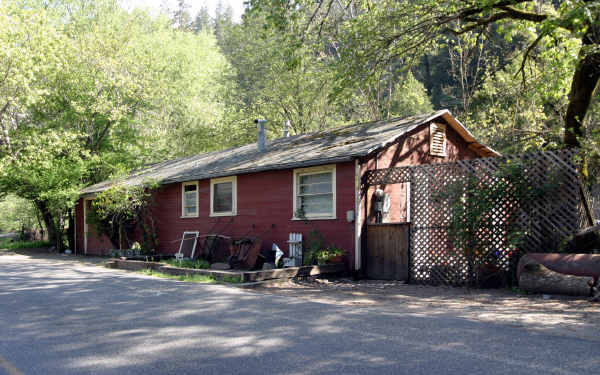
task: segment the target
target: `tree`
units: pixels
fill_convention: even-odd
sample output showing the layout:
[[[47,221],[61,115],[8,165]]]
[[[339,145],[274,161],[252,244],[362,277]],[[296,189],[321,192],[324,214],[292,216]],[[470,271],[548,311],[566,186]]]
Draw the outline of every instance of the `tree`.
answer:
[[[13,195],[8,195],[0,200],[0,233],[20,232],[22,236],[26,235],[35,230],[43,230],[38,221],[37,212],[36,208],[32,205],[30,201],[18,197]]]
[[[416,63],[421,56],[436,49],[450,35],[461,35],[477,31],[484,31],[495,25],[532,29],[537,37],[523,50],[523,63],[529,58],[531,52],[541,41],[554,38],[564,32],[580,43],[578,58],[575,62],[564,123],[564,144],[568,146],[578,146],[584,133],[584,121],[592,99],[596,92],[600,78],[600,6],[597,1],[589,0],[566,1],[538,3],[527,0],[474,0],[470,1],[448,0],[439,1],[427,0],[391,0],[362,2],[329,0],[315,4],[308,0],[291,3],[272,0],[254,0],[250,2],[253,11],[264,11],[270,15],[267,19],[270,24],[280,28],[292,28],[301,35],[320,32],[325,28],[335,28],[342,45],[340,69],[347,72],[347,77],[339,79],[342,84],[348,84],[351,79],[370,74],[364,71],[364,67],[386,65],[392,58],[400,56],[408,63]],[[335,8],[352,10],[352,12],[334,12]],[[307,12],[312,16],[303,18]]]
[[[73,205],[79,197],[81,187],[86,179],[88,171],[89,155],[85,150],[77,147],[83,135],[70,132],[61,132],[50,130],[32,137],[28,135],[21,134],[13,138],[13,148],[19,152],[18,157],[5,157],[0,167],[0,191],[8,191],[33,203],[39,212],[49,235],[49,241],[61,249],[63,240],[62,236],[65,223],[62,218]]]
[[[177,9],[173,12],[172,23],[173,21],[173,26],[179,30],[183,31],[187,31],[192,30],[193,26],[192,18],[189,11],[190,5],[184,0],[178,0],[178,5]]]
[[[323,129],[345,121],[336,107],[327,100],[332,88],[333,73],[329,70],[325,61],[326,57],[309,49],[298,48],[292,55],[280,47],[286,39],[273,30],[264,30],[254,16],[246,16],[241,24],[233,26],[221,43],[221,47],[234,68],[234,78],[237,84],[236,89],[230,92],[229,100],[238,110],[240,114],[238,123],[242,126],[235,131],[240,145],[255,140],[255,126],[250,119],[259,118],[269,119],[269,128],[276,137],[281,136],[281,129],[285,121],[290,121],[292,134],[298,134]]]
[[[197,33],[200,32],[207,32],[211,33],[214,32],[214,28],[215,26],[213,18],[210,16],[208,8],[206,6],[202,6],[199,10],[194,19],[192,27],[193,31]]]
[[[421,82],[414,78],[413,74],[410,71],[405,74],[395,86],[392,92],[392,96],[389,100],[390,114],[391,117],[406,117],[414,115],[434,111],[429,97],[425,88]]]
[[[215,8],[214,29],[214,34],[218,41],[219,45],[221,45],[234,24],[233,19],[233,10],[229,3],[226,7],[221,0],[218,0]]]
[[[560,147],[564,119],[568,105],[568,96],[574,65],[577,55],[573,52],[577,42],[567,39],[560,43],[547,46],[540,46],[523,67],[528,77],[526,81],[519,79],[522,59],[517,58],[503,70],[488,74],[482,86],[474,95],[470,113],[465,116],[465,122],[481,139],[502,152],[522,153],[527,151]]]
[[[197,34],[173,30],[167,17],[153,17],[142,11],[125,12],[114,0],[30,1],[14,0],[0,3],[0,26],[7,31],[0,34],[0,130],[0,191],[9,192],[32,201],[40,211],[50,237],[60,249],[65,215],[78,197],[81,187],[156,160],[218,148],[220,142],[209,138],[220,123],[224,107],[219,101],[219,92],[227,65],[224,57],[217,51],[215,38],[205,33]]]
[[[432,110],[425,88],[408,72],[402,69],[402,64],[378,71],[378,75],[367,81],[358,81],[338,92],[335,83],[338,72],[334,68],[335,61],[339,58],[335,45],[328,38],[306,37],[303,43],[292,49],[285,47],[293,30],[287,30],[282,33],[275,29],[264,29],[264,15],[257,12],[245,14],[241,24],[233,26],[219,45],[233,66],[237,85],[229,97],[233,107],[238,109],[239,119],[232,122],[231,133],[236,135],[237,145],[255,140],[255,125],[247,119],[262,117],[270,121],[269,128],[275,138],[281,136],[281,128],[286,121],[290,122],[292,135],[320,130],[350,122],[368,121],[398,116],[406,116]],[[407,98],[417,99],[414,103]]]

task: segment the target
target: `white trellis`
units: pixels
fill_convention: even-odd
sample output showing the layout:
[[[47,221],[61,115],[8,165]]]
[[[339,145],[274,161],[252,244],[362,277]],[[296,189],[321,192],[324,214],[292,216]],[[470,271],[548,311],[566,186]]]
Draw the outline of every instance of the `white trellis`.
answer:
[[[289,248],[289,256],[293,261],[293,266],[302,266],[302,233],[290,233],[288,242]]]

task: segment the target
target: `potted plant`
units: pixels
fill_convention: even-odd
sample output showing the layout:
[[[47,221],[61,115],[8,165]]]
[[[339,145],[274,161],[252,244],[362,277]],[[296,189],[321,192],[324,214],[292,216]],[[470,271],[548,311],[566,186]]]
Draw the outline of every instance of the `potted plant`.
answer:
[[[325,249],[320,250],[315,253],[315,256],[317,260],[317,264],[320,265],[338,263],[342,261],[345,251],[339,248],[331,246]]]

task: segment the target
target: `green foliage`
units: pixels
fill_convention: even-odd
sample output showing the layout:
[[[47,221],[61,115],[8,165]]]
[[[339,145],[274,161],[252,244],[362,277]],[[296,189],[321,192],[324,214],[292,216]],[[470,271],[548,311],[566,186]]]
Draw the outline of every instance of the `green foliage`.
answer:
[[[242,23],[232,27],[219,44],[233,66],[236,86],[227,97],[231,107],[238,109],[231,114],[230,126],[231,144],[244,144],[255,140],[255,126],[251,119],[264,118],[269,120],[270,138],[281,137],[283,124],[289,120],[292,134],[298,134],[321,130],[351,122],[356,122],[411,115],[431,111],[432,107],[424,87],[399,64],[389,67],[382,67],[374,70],[373,77],[363,80],[355,80],[354,71],[345,72],[346,76],[352,76],[352,84],[344,87],[337,85],[338,76],[337,65],[339,58],[335,44],[330,43],[329,34],[296,36],[294,27],[279,29],[262,27],[268,20],[268,13],[252,10],[244,15]]]
[[[162,262],[174,267],[182,268],[199,269],[210,269],[210,264],[206,261],[201,259],[195,260],[183,260],[170,259],[162,261]]]
[[[303,261],[304,265],[312,265],[317,260],[315,256],[318,251],[327,247],[326,241],[322,233],[315,227],[308,235],[304,242],[305,244],[305,249],[303,255]],[[302,218],[304,217],[299,211],[295,216]],[[304,223],[309,223],[307,219]]]
[[[47,203],[51,211],[59,213],[73,206],[79,196],[79,192],[88,173],[86,157],[87,153],[76,146],[82,134],[62,131],[50,130],[41,134],[22,134],[12,139],[13,148],[20,150],[18,155],[6,155],[0,168],[0,190],[9,191],[22,198],[32,201],[43,201]]]
[[[356,87],[370,98],[370,108],[382,108],[381,101],[390,85],[386,85],[386,71],[418,71],[431,95],[436,97],[435,104],[447,103],[452,107],[469,112],[471,98],[487,76],[501,69],[515,57],[512,51],[519,51],[523,61],[536,61],[539,47],[554,55],[559,64],[567,64],[572,74],[564,72],[545,82],[547,86],[561,86],[561,80],[568,78],[570,83],[566,114],[563,121],[564,143],[571,146],[581,143],[568,134],[587,137],[581,126],[588,111],[588,101],[595,96],[600,78],[599,64],[600,54],[600,8],[597,1],[518,1],[508,4],[501,0],[478,0],[467,2],[456,0],[389,0],[360,2],[329,0],[320,1],[298,0],[293,5],[276,0],[251,0],[250,7],[251,14],[263,14],[265,27],[277,30],[286,36],[288,55],[304,47],[314,39],[328,47],[335,73],[334,96],[347,95],[347,88]],[[550,103],[535,103],[544,106],[545,114],[552,114],[550,107],[557,102],[556,95],[563,95],[557,87],[541,97],[554,96]],[[440,56],[440,51],[447,51],[448,61],[432,68],[430,56]],[[526,80],[529,75],[527,67],[523,64],[516,69]],[[563,45],[568,45],[568,57],[561,59]],[[483,48],[483,42],[501,46]],[[449,86],[438,85],[439,81],[450,82]],[[510,101],[511,93],[502,98]],[[585,72],[585,76],[579,76],[577,72]],[[510,80],[518,82],[516,75]]]
[[[223,282],[230,283],[241,283],[242,281],[240,276],[224,276],[223,278]]]
[[[37,213],[35,208],[31,202],[13,195],[9,195],[0,200],[0,233],[19,232],[29,232],[36,229],[40,230],[37,219]]]
[[[217,49],[215,37],[206,33],[180,32],[172,28],[169,20],[162,16],[154,17],[143,11],[126,12],[113,0],[90,1],[84,0],[52,1],[7,0],[0,3],[0,74],[0,100],[0,192],[8,192],[35,203],[52,240],[61,246],[65,219],[82,187],[164,158],[190,154],[214,149],[223,133],[218,126],[225,111],[221,90],[228,87],[224,74],[228,69],[227,60]]]
[[[153,252],[158,246],[156,230],[152,216],[152,203],[153,193],[158,187],[158,183],[148,182],[141,185],[132,186],[117,184],[97,194],[92,203],[92,208],[88,213],[88,220],[95,228],[98,234],[107,236],[116,248],[121,249],[124,243],[128,244],[127,248],[131,247],[129,239],[138,227],[142,230],[143,238],[142,249],[147,253]]]
[[[309,252],[310,256],[317,261],[317,264],[321,265],[333,263],[331,262],[335,260],[340,260],[341,257],[345,255],[346,251],[342,250],[343,249],[333,246],[331,246],[324,249],[317,250],[316,252]]]
[[[402,118],[433,111],[433,106],[425,88],[423,84],[415,78],[413,74],[410,71],[405,74],[395,86],[392,92],[392,96],[388,99],[389,113],[389,117],[400,117]]]
[[[521,59],[517,58],[502,70],[488,75],[481,87],[474,96],[470,115],[464,122],[485,142],[491,146],[506,153],[522,153],[527,151],[559,147],[562,142],[564,118],[568,104],[568,98],[574,66],[577,59],[576,51],[579,44],[575,41],[563,38],[560,42],[556,40],[547,40],[549,46],[540,47],[536,52],[536,60],[528,60],[525,66],[527,80],[522,80],[519,71],[521,67]]]
[[[244,144],[255,140],[255,125],[251,120],[255,118],[265,118],[269,120],[269,130],[274,138],[280,137],[283,125],[286,120],[290,121],[292,134],[299,134],[326,128],[343,121],[343,117],[327,99],[332,87],[330,83],[333,77],[322,57],[314,54],[310,48],[299,48],[290,55],[289,50],[280,47],[286,42],[286,36],[273,30],[262,29],[260,14],[256,17],[247,14],[240,25],[234,25],[221,44],[224,51],[235,70],[234,78],[237,83],[236,90],[230,93],[229,99],[233,107],[237,109],[239,119],[233,119],[233,136],[239,138],[238,142]]]
[[[0,249],[12,250],[23,249],[39,248],[43,248],[51,246],[51,243],[44,241],[18,241],[14,242],[9,240],[0,241]]]
[[[506,161],[493,175],[470,175],[467,179],[451,183],[435,198],[442,207],[440,209],[449,209],[449,223],[448,230],[453,252],[459,256],[465,256],[468,263],[468,280],[478,286],[487,279],[501,271],[500,260],[505,256],[516,257],[519,246],[527,234],[527,230],[518,220],[521,213],[526,212],[534,207],[534,203],[546,194],[552,194],[559,186],[559,181],[550,171],[543,181],[532,181],[527,172],[526,166],[522,162]]]
[[[203,283],[216,283],[215,279],[211,276],[205,275],[187,274],[183,275],[172,275],[152,270],[153,269],[146,269],[139,272],[141,273],[150,276],[176,280],[181,281]]]

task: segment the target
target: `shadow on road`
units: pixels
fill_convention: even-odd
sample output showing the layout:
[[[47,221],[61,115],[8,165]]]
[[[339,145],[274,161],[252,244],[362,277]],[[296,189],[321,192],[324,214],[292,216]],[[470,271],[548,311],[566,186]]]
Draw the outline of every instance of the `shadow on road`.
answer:
[[[42,256],[22,254],[0,257],[0,318],[5,323],[0,330],[1,337],[0,352],[25,373],[54,373],[67,374],[94,373],[135,374],[200,373],[204,374],[245,373],[325,374],[362,373],[384,374],[403,373],[419,374],[468,372],[473,373],[584,373],[598,364],[591,352],[599,343],[557,334],[551,330],[540,333],[493,322],[478,321],[428,303],[402,302],[395,308],[370,306],[361,308],[328,303],[315,303],[306,298],[246,291],[224,286],[177,282],[103,268],[86,263],[66,261],[55,255]]]

